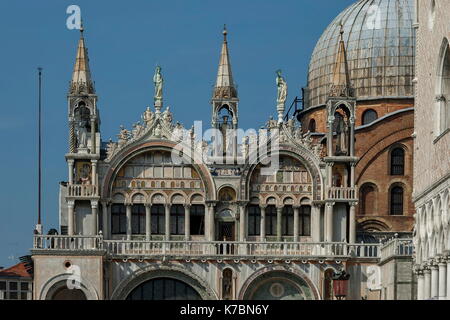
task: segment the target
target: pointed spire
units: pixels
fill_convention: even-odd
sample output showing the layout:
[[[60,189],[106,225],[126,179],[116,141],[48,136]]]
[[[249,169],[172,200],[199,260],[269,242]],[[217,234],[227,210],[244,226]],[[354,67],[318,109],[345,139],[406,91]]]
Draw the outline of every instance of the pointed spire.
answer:
[[[351,86],[346,52],[345,43],[343,37],[344,31],[342,21],[340,27],[340,39],[338,47],[338,52],[335,64],[333,71],[331,88],[330,89],[329,96],[333,97],[336,96],[353,97],[353,90]]]
[[[85,45],[84,34],[84,29],[83,22],[81,22],[80,33],[80,39],[79,39],[76,57],[71,83],[70,92],[72,94],[77,94],[81,93],[88,94],[94,94],[95,92],[91,76],[89,65],[88,51]]]
[[[230,98],[237,98],[237,91],[233,79],[228,49],[227,36],[228,33],[225,24],[224,27],[223,34],[224,38],[219,63],[217,78],[213,98],[217,99]]]

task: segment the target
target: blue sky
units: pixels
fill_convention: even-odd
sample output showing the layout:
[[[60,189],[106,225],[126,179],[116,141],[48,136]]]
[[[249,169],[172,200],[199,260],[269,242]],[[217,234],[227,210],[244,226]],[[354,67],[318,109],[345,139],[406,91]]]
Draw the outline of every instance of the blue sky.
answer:
[[[275,110],[275,70],[281,68],[289,86],[288,101],[292,101],[306,83],[307,68],[312,51],[320,35],[336,15],[355,0],[234,0],[220,1],[182,0],[84,1],[46,0],[34,1],[12,0],[0,2],[0,25],[2,32],[2,43],[0,53],[0,95],[2,111],[0,117],[0,142],[2,175],[3,181],[0,185],[1,216],[0,231],[0,266],[7,267],[17,262],[18,257],[29,253],[37,213],[37,66],[44,67],[43,106],[43,222],[45,230],[58,226],[58,182],[67,180],[67,168],[64,155],[67,151],[67,108],[66,95],[74,61],[79,31],[66,29],[67,7],[72,4],[80,5],[86,29],[85,35],[90,58],[90,64],[97,91],[101,116],[101,131],[103,140],[115,139],[121,124],[129,128],[139,119],[146,106],[152,103],[154,66],[158,63],[162,66],[165,80],[165,104],[170,106],[175,118],[189,128],[195,120],[202,120],[208,126],[210,122],[210,99],[219,60],[223,24],[227,24],[230,54],[235,81],[238,85],[240,98],[240,128],[259,128]]]

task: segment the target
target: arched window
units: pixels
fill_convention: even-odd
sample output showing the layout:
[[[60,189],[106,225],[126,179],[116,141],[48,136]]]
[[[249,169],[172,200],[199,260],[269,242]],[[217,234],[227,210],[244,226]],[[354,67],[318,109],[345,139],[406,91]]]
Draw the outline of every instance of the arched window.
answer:
[[[294,218],[294,214],[292,206],[288,205],[283,207],[282,216],[282,235],[285,236],[292,236],[293,234],[293,228],[294,224],[293,222]]]
[[[362,124],[365,125],[371,123],[377,119],[378,117],[377,113],[376,111],[372,109],[365,110],[362,116]]]
[[[300,222],[299,228],[300,236],[311,236],[311,206],[307,205],[303,205],[300,207],[299,216],[299,224]]]
[[[310,132],[316,132],[316,123],[315,119],[311,119],[309,122],[308,129]]]
[[[390,175],[404,175],[404,161],[405,153],[403,149],[399,147],[394,149],[393,149],[391,153],[391,171]]]
[[[131,291],[126,300],[201,300],[201,297],[196,290],[186,283],[176,279],[170,278],[155,278],[141,284]]]
[[[204,227],[205,213],[205,209],[204,205],[192,205],[190,209],[190,234],[193,235],[203,235],[205,234]]]
[[[132,217],[131,221],[132,227],[132,234],[145,234],[145,217],[146,213],[145,210],[145,206],[142,204],[136,204],[132,206]]]
[[[361,187],[360,192],[360,210],[359,214],[362,215],[375,215],[376,213],[376,191],[375,187],[371,184],[365,184]]]
[[[170,224],[171,234],[174,235],[184,235],[185,210],[183,205],[177,204],[173,204],[175,205],[171,205],[170,214]]]
[[[248,234],[249,236],[253,236],[260,235],[260,230],[261,212],[260,207],[257,205],[250,205],[248,208]]]
[[[126,210],[125,205],[121,204],[113,204],[111,207],[111,221],[112,227],[111,225],[112,234],[126,234],[127,225],[126,222]]]
[[[277,235],[276,230],[277,214],[277,210],[275,206],[273,205],[269,205],[271,206],[267,206],[266,211],[266,218],[265,216],[266,222],[266,235],[269,236]]]
[[[151,228],[152,234],[160,235],[165,234],[165,209],[163,205],[159,204],[155,204],[151,206]]]
[[[390,202],[391,200],[390,207],[390,211],[391,215],[403,215],[403,210],[404,198],[403,196],[404,192],[402,187],[400,186],[395,186],[391,189],[390,196]]]
[[[438,110],[436,110],[437,114],[436,120],[437,128],[437,135],[441,134],[450,128],[450,63],[450,47],[447,39],[445,39],[441,47],[440,58],[440,68],[438,76],[438,84],[436,100]]]

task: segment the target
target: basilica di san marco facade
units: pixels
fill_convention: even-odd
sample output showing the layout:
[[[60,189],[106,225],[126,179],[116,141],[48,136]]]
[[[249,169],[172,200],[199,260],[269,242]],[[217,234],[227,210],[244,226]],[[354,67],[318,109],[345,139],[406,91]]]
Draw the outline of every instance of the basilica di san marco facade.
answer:
[[[157,67],[154,74],[154,100],[152,106],[142,110],[142,117],[128,129],[121,127],[117,141],[103,141],[100,129],[100,109],[90,71],[83,28],[78,45],[76,60],[68,95],[68,151],[65,157],[68,167],[67,181],[60,184],[60,227],[42,235],[37,227],[32,250],[34,265],[33,297],[37,300],[252,300],[415,299],[415,281],[412,265],[412,245],[409,239],[413,226],[411,194],[413,104],[414,40],[412,0],[378,1],[382,33],[368,32],[362,22],[372,9],[372,1],[357,1],[334,20],[319,41],[313,55],[303,110],[289,114],[288,85],[281,71],[277,71],[273,111],[278,116],[269,118],[264,128],[244,131],[239,128],[239,95],[233,78],[228,45],[229,35],[224,28],[217,78],[211,99],[211,125],[208,136],[196,125],[185,129],[176,118],[177,106],[166,107],[163,68]],[[366,38],[378,42],[379,50],[373,53],[365,70],[357,53],[362,50]],[[362,80],[360,74],[376,70],[396,73],[382,81],[374,73],[372,79]],[[392,40],[402,44],[394,53],[389,46]],[[382,136],[393,126],[398,128],[394,135]],[[382,168],[383,173],[373,175],[373,168]],[[385,143],[371,141],[374,135]],[[373,145],[378,154],[366,149]],[[322,48],[325,41],[329,49]]]

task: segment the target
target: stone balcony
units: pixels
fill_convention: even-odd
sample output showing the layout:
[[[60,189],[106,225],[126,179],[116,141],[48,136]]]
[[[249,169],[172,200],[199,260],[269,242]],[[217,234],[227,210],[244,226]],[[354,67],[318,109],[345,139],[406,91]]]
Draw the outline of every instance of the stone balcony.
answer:
[[[327,243],[323,242],[314,243],[310,242],[231,242],[209,241],[151,241],[129,240],[104,240],[102,236],[83,236],[39,235],[34,236],[33,255],[44,254],[73,255],[71,254],[101,255],[105,254],[111,259],[152,259],[163,260],[167,259],[184,260],[218,260],[260,260],[273,261],[277,260],[302,261],[316,261],[357,259],[362,260],[378,260],[380,256],[380,244],[352,244],[340,242]]]
[[[358,201],[358,190],[357,186],[353,187],[331,187],[326,189],[326,195],[328,200],[333,200],[338,202],[341,201]]]
[[[69,184],[67,186],[67,197],[75,199],[91,199],[94,197],[99,197],[98,186],[94,185]]]

